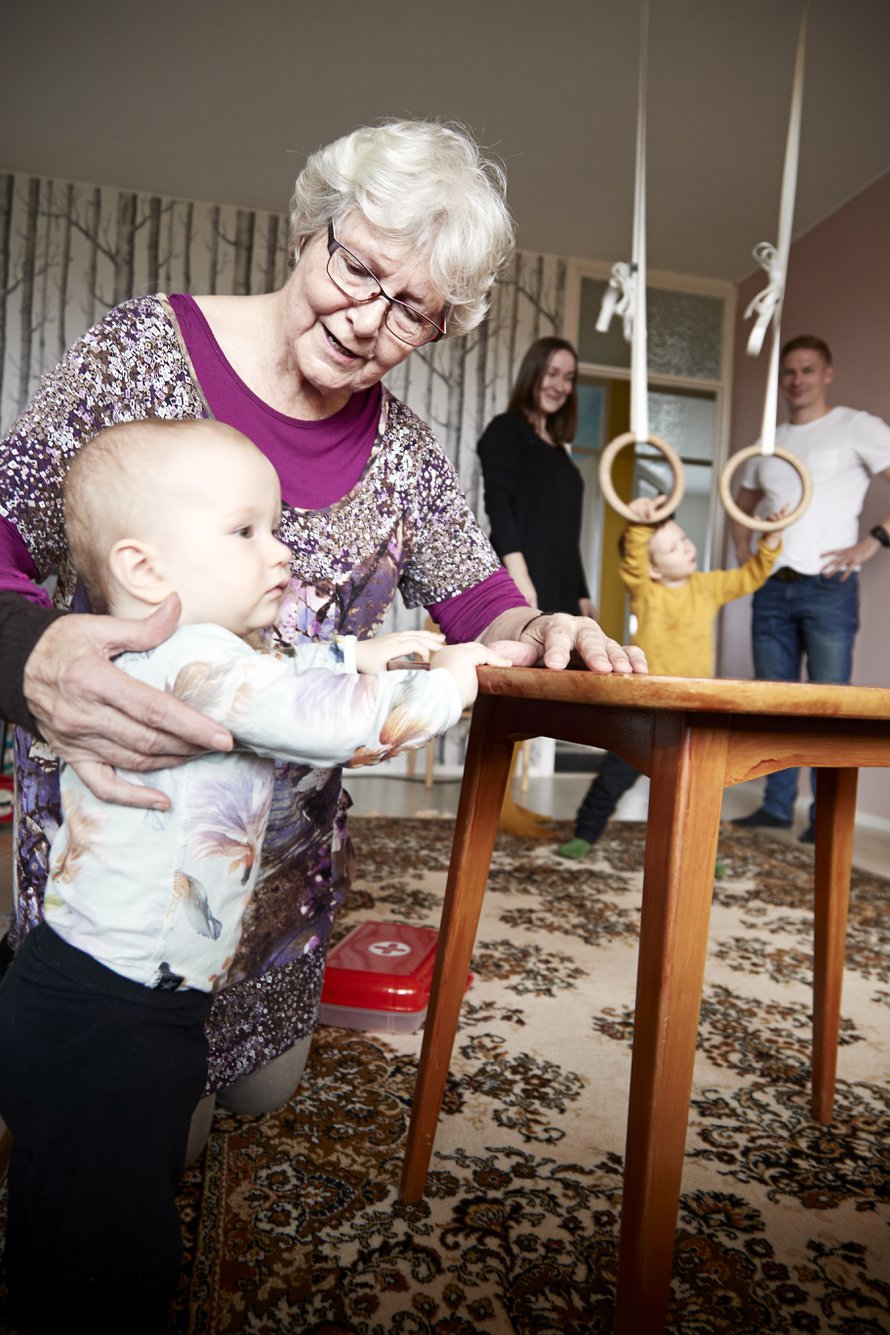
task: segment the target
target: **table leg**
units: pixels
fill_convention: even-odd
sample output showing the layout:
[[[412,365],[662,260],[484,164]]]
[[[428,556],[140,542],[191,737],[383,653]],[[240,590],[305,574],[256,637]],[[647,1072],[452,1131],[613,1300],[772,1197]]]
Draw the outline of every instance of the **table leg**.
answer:
[[[411,1204],[422,1197],[432,1151],[464,990],[513,753],[513,741],[494,740],[491,730],[497,703],[493,697],[479,696],[474,706],[437,951],[409,1129],[400,1190],[401,1199]]]
[[[813,1119],[827,1124],[833,1117],[847,920],[851,875],[858,770],[854,768],[820,768],[817,773],[816,796],[815,894],[814,911],[812,1106]]]
[[[728,740],[727,727],[711,723],[696,727],[693,715],[659,715],[653,735],[650,796],[644,881],[615,1319],[615,1335],[653,1335],[665,1329],[701,997]]]

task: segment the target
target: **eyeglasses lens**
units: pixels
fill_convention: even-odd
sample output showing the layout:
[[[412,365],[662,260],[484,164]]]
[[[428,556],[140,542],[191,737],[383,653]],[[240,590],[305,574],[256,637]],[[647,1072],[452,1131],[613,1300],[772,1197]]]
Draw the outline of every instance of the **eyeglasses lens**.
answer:
[[[369,301],[383,292],[380,282],[372,272],[341,245],[329,257],[327,267],[328,276],[342,292],[360,302]],[[388,329],[400,339],[413,345],[422,345],[437,338],[441,332],[438,326],[418,311],[383,294],[387,302],[387,310],[384,321]]]

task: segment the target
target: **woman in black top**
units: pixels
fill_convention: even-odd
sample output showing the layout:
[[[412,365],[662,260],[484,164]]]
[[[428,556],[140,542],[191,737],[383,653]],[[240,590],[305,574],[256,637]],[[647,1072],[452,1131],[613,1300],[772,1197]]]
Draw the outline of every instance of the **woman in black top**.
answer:
[[[579,548],[583,505],[583,479],[565,447],[573,436],[577,420],[577,356],[570,342],[552,336],[536,340],[525,353],[506,413],[493,418],[477,445],[483,473],[485,503],[495,550],[531,606],[548,612],[593,615]]]

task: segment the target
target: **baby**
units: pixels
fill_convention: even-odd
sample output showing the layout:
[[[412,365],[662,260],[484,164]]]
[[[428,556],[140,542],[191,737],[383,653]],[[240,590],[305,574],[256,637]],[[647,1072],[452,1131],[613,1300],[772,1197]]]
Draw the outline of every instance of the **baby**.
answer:
[[[453,725],[476,696],[476,664],[509,662],[480,643],[447,647],[438,633],[414,632],[359,642],[352,636],[277,652],[260,653],[249,641],[273,622],[290,583],[290,550],[276,537],[281,507],[278,478],[271,464],[242,434],[218,423],[150,421],[115,426],[100,433],[72,462],[66,485],[65,510],[72,559],[94,601],[118,617],[146,617],[174,591],[183,609],[178,630],[154,650],[120,656],[116,664],[133,678],[171,692],[231,730],[236,747],[148,775],[125,773],[127,780],[159,788],[170,802],[166,811],[110,805],[96,798],[69,765],[61,768],[63,823],[52,845],[44,921],[27,935],[0,987],[0,1113],[13,1133],[6,1257],[11,1312],[27,1313],[35,1330],[159,1331],[178,1280],[181,1246],[175,1191],[184,1160],[189,1120],[204,1088],[207,1056],[203,1025],[212,992],[233,979],[232,964],[256,879],[271,802],[275,759],[315,768],[369,764],[419,746]],[[386,670],[388,661],[412,655],[431,670]]]

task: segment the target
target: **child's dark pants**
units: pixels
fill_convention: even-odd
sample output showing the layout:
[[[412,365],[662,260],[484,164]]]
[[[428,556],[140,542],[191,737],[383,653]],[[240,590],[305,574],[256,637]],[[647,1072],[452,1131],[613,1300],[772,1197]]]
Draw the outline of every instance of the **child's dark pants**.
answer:
[[[112,972],[41,924],[27,935],[0,986],[0,1113],[14,1137],[9,1172],[9,1205],[5,1256],[11,1325],[24,1331],[90,1330],[91,1335],[151,1335],[164,1330],[166,1312],[178,1285],[182,1244],[175,1194],[183,1165],[190,1117],[204,1089],[207,1053],[203,1022],[212,1000],[207,992],[152,990]]]
[[[618,755],[607,751],[601,762],[596,776],[592,782],[577,812],[575,820],[575,835],[593,844],[598,840],[623,795],[631,788],[639,776],[640,771]]]

